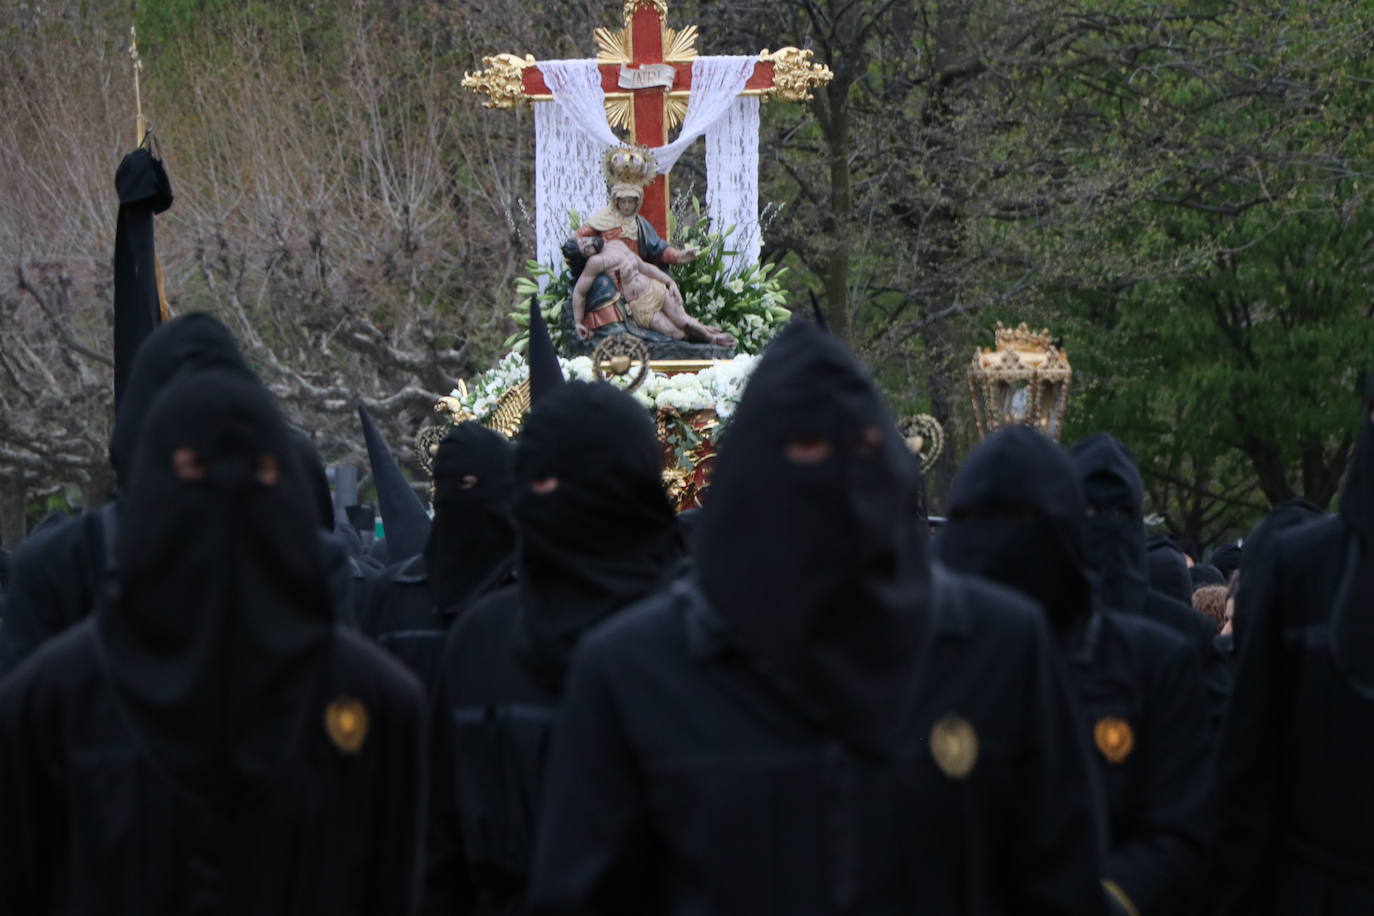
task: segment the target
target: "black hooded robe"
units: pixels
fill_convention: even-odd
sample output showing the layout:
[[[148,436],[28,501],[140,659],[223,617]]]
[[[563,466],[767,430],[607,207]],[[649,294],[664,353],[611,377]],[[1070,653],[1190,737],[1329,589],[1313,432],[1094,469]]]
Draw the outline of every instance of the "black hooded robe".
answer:
[[[578,651],[554,744],[530,902],[538,914],[981,913],[1104,913],[1090,779],[1063,676],[1035,608],[1004,590],[943,574],[931,577],[920,527],[909,524],[919,497],[920,473],[865,374],[838,342],[807,326],[792,326],[775,340],[751,380],[718,460],[695,551],[697,572],[589,634]]]
[[[721,638],[719,618],[687,581],[586,639],[572,674],[553,752],[532,898],[535,913],[579,914],[908,912],[1038,914],[1104,913],[1089,772],[1068,689],[1037,611],[1007,591],[951,576],[951,609],[932,625],[930,652],[913,674],[913,694],[905,699],[898,744],[880,758],[854,752],[800,713]],[[972,726],[978,741],[978,759],[970,779],[952,784],[933,760],[929,740],[936,723],[954,711]],[[986,889],[975,911],[970,906],[974,885]]]
[[[1213,740],[1196,655],[1178,635],[1137,615],[1105,612],[1100,608],[1099,567],[1089,539],[1100,534],[1089,525],[1088,506],[1075,466],[1060,448],[1036,431],[1014,426],[994,434],[970,454],[955,479],[950,498],[950,521],[941,532],[942,557],[954,568],[986,576],[1038,599],[1052,624],[1077,701],[1083,737],[1091,748],[1104,797],[1109,838],[1103,881],[1124,912],[1158,916],[1190,913],[1204,876],[1203,857],[1212,836],[1209,801]]]
[[[410,912],[418,892],[426,763],[421,690],[396,663],[362,637],[341,628],[332,635],[330,652],[315,668],[316,680],[293,761],[227,813],[178,790],[128,726],[109,678],[94,618],[89,618],[46,643],[0,689],[0,891],[5,916],[104,914],[112,916],[182,916],[195,913],[246,913],[291,916]],[[328,738],[324,721],[329,702],[342,695],[356,699],[368,710],[369,732],[362,751],[345,755]]]
[[[270,395],[247,373],[199,372],[172,386],[152,408],[123,507],[132,519],[117,548],[121,590],[103,597],[97,613],[46,643],[0,686],[0,897],[7,916],[95,913],[136,916],[230,913],[278,914],[409,913],[417,904],[426,758],[422,696],[413,679],[364,639],[338,628],[315,544],[307,488]]]
[[[361,618],[371,583],[378,571],[360,562],[351,549],[350,528],[336,524],[332,493],[322,458],[309,435],[293,427],[289,432],[293,449],[308,481],[310,493],[320,526],[319,546],[328,581],[333,604],[340,620],[350,626],[356,626]]]
[[[652,421],[642,406],[607,384],[568,383],[554,389],[533,406],[516,446],[513,505],[518,539],[515,585],[488,595],[462,614],[448,636],[433,704],[433,799],[425,912],[521,913],[534,846],[551,731],[558,719],[567,664],[575,646],[587,630],[661,586],[679,558],[675,519],[660,481],[660,453]],[[552,491],[536,495],[531,484],[558,480]]]
[[[1236,693],[1225,724],[1218,773],[1218,808],[1222,821],[1216,852],[1220,915],[1364,916],[1374,912],[1374,797],[1369,781],[1374,771],[1374,549],[1374,420],[1365,421],[1338,514],[1282,530],[1264,545],[1263,563],[1251,563],[1248,547],[1236,617],[1243,619]]]
[[[378,572],[372,583],[360,621],[360,629],[411,670],[430,693],[439,678],[444,646],[456,620],[471,606],[487,595],[509,585],[513,576],[513,557],[506,557],[495,562],[488,573],[459,604],[441,605],[434,600],[432,578],[428,573],[424,556],[417,555]]]
[[[360,627],[406,665],[431,692],[437,680],[444,643],[455,619],[474,601],[511,583],[515,534],[509,516],[511,481],[511,446],[500,434],[469,421],[450,431],[440,445],[434,461],[435,511],[423,552],[385,569],[373,586]]]
[[[89,614],[112,562],[118,511],[115,501],[99,510],[84,512],[19,544],[12,557],[12,581],[5,619],[0,629],[0,677],[12,670],[44,641],[66,629]],[[145,417],[160,390],[179,374],[214,367],[245,368],[236,340],[220,322],[205,314],[191,314],[159,326],[141,345],[129,374],[112,433],[110,455],[119,490],[125,486]]]
[[[1142,916],[1179,916],[1196,912],[1199,889],[1205,880],[1203,860],[1214,830],[1210,793],[1215,735],[1203,704],[1204,693],[1195,656],[1177,635],[1149,621],[1116,613],[1099,613],[1079,644],[1066,652],[1069,678],[1083,717],[1083,734],[1094,744],[1091,754],[1098,768],[1106,809],[1109,839],[1105,875],[1121,889]],[[1104,722],[1125,721],[1132,730],[1132,746],[1121,760],[1098,733]]]
[[[1075,445],[1069,452],[1090,503],[1097,513],[1089,522],[1088,550],[1101,574],[1101,598],[1108,609],[1122,613],[1141,616],[1180,634],[1195,651],[1208,697],[1209,721],[1213,734],[1219,733],[1221,718],[1231,691],[1231,674],[1226,655],[1214,646],[1215,627],[1191,606],[1186,567],[1180,557],[1181,601],[1152,587],[1151,552],[1147,550],[1143,510],[1143,484],[1136,463],[1124,446],[1107,434],[1097,434]]]
[[[1153,536],[1147,540],[1147,581],[1153,592],[1170,598],[1177,606],[1190,607],[1193,584],[1186,556],[1169,537]]]
[[[1243,559],[1235,597],[1237,606],[1249,603],[1245,593],[1251,582],[1261,579],[1262,572],[1270,566],[1269,549],[1275,536],[1284,529],[1300,525],[1323,517],[1325,513],[1306,500],[1294,499],[1275,505],[1265,517],[1255,524],[1245,538]],[[1245,622],[1238,614],[1233,618],[1232,627],[1233,644],[1238,644],[1243,637]],[[1246,571],[1259,570],[1249,576]]]

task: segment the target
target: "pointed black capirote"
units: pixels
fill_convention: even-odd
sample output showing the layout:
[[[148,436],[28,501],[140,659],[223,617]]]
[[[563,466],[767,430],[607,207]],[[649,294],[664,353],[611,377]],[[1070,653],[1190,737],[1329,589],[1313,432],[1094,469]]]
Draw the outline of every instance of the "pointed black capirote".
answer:
[[[528,356],[531,404],[538,403],[540,399],[564,383],[564,378],[551,337],[541,312],[537,295],[531,294],[530,301]]]
[[[422,553],[428,537],[431,522],[426,509],[405,478],[393,456],[365,408],[360,403],[358,410],[366,444],[380,511],[383,522],[390,561],[397,562]]]

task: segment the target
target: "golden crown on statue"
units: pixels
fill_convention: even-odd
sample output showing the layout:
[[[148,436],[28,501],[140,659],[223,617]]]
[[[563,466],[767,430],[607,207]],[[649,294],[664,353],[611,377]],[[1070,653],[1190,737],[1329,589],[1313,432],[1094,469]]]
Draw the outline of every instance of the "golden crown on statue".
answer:
[[[653,181],[658,172],[656,158],[652,151],[643,147],[626,145],[612,148],[605,153],[602,158],[603,172],[608,184],[631,184],[643,186]]]

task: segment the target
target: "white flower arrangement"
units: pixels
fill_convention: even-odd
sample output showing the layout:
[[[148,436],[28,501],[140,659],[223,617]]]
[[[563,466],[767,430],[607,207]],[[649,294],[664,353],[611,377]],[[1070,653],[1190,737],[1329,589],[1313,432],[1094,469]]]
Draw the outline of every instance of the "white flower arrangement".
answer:
[[[682,414],[710,409],[723,421],[728,420],[733,414],[746,383],[758,360],[756,355],[740,355],[728,361],[718,362],[700,371],[669,374],[651,371],[643,384],[632,392],[632,397],[653,414],[666,408]],[[529,378],[529,367],[523,352],[511,352],[501,359],[496,366],[471,380],[465,396],[459,389],[450,393],[479,421],[486,420],[503,394]],[[580,356],[572,359],[558,359],[566,379],[589,382],[597,380],[590,357]],[[623,388],[629,384],[634,374],[608,377],[608,382]]]

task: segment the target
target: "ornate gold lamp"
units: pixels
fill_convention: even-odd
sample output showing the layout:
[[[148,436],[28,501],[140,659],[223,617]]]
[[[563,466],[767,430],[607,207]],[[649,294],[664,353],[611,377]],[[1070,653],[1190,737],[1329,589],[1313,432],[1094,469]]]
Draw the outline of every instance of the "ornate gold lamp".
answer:
[[[1052,439],[1058,440],[1065,416],[1072,370],[1065,353],[1051,343],[1048,331],[1031,332],[1024,322],[1013,330],[998,323],[994,348],[976,350],[968,375],[975,419],[981,438],[1005,426],[1016,424],[1033,426]]]

